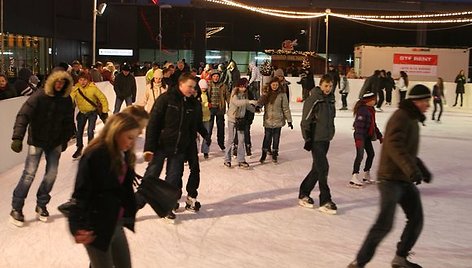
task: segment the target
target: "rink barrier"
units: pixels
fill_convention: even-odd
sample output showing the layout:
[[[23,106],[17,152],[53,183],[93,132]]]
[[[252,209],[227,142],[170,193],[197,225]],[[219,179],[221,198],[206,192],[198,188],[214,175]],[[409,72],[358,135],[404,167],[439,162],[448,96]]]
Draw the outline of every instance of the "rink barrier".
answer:
[[[27,97],[19,97],[0,101],[0,125],[4,127],[0,134],[0,173],[25,162],[27,147],[26,140],[26,136],[23,142],[23,151],[20,153],[14,153],[10,148],[14,122],[16,118],[16,115]],[[349,79],[350,87],[350,92],[348,96],[348,106],[352,108],[357,99],[360,89],[364,83],[364,79]],[[113,89],[113,85],[109,82],[100,82],[96,84],[108,99],[110,114],[113,111],[116,97]],[[296,83],[301,80],[297,77],[285,77],[291,83],[290,88],[290,102],[296,102],[302,95],[302,90],[301,85]],[[459,111],[472,112],[472,84],[465,84],[464,104],[463,107],[453,111]],[[444,83],[445,87],[445,95],[448,106],[453,105],[455,98],[455,83]],[[145,76],[140,77],[136,77],[137,89],[137,96],[136,100],[139,102],[143,96],[145,91]],[[426,82],[410,81],[410,87],[420,83],[425,85],[432,89],[434,82]],[[340,109],[341,103],[339,89],[335,89],[336,107]],[[399,94],[397,89],[392,94],[392,105],[398,104]],[[316,86],[319,82],[319,78],[315,78]],[[126,106],[123,103],[122,109]]]

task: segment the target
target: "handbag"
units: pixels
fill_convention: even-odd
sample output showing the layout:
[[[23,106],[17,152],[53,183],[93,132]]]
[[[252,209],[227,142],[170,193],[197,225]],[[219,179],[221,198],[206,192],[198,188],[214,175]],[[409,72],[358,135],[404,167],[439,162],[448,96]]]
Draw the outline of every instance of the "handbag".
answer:
[[[98,115],[102,121],[104,123],[105,123],[107,118],[108,118],[108,113],[103,112],[103,108],[102,104],[98,99],[96,104],[95,102],[94,102],[87,97],[85,95],[81,90],[82,89],[78,88],[78,91],[81,96],[90,104],[94,107],[95,107]]]
[[[149,204],[159,217],[165,217],[175,208],[177,203],[181,196],[181,190],[161,179],[147,176],[143,178],[138,188],[137,193],[144,197],[147,203]]]

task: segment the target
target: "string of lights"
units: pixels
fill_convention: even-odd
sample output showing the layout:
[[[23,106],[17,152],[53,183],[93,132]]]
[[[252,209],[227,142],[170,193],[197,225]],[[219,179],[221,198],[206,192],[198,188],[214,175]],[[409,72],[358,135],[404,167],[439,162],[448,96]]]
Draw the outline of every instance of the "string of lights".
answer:
[[[396,15],[368,15],[346,14],[331,12],[325,12],[321,13],[317,12],[309,12],[291,11],[250,6],[242,3],[231,0],[206,0],[204,1],[220,4],[236,7],[263,14],[268,15],[286,18],[299,19],[309,19],[326,16],[328,15],[351,20],[386,23],[409,24],[440,24],[463,23],[468,23],[472,22],[472,11],[426,14]]]

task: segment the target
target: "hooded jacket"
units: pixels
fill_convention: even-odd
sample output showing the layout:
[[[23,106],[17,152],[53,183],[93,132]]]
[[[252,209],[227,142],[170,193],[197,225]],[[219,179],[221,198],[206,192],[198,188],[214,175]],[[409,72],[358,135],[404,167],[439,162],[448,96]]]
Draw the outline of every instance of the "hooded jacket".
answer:
[[[419,144],[419,123],[424,122],[425,117],[411,100],[408,99],[401,102],[398,110],[393,113],[388,122],[386,127],[378,171],[378,180],[397,180],[409,182],[413,182],[412,178],[415,173],[422,172],[418,165],[419,162],[417,157]]]
[[[335,133],[334,119],[336,115],[335,102],[335,98],[333,92],[328,95],[324,95],[320,87],[316,86],[312,92],[312,93],[305,101],[303,107],[303,111],[301,123],[301,129],[303,138],[305,142],[324,141],[331,141]]]
[[[264,94],[259,101],[259,102],[264,104],[264,117],[263,126],[266,128],[280,128],[284,126],[286,122],[292,122],[291,112],[289,106],[288,98],[284,90],[279,88],[277,92],[273,92],[269,91],[268,93]],[[275,100],[271,104],[270,100],[270,96],[269,92],[271,92],[271,94],[276,94]]]
[[[26,101],[18,112],[14,126],[12,140],[23,140],[28,129],[28,144],[45,149],[51,149],[63,144],[67,143],[73,134],[74,126],[73,116],[74,110],[70,95],[73,83],[72,78],[66,71],[54,71],[47,79],[43,88],[37,91],[30,97]],[[62,79],[65,83],[61,91],[57,92],[54,88],[55,82]]]
[[[137,90],[135,77],[130,73],[126,76],[121,72],[115,77],[114,88],[117,98],[124,99],[130,97],[131,97],[133,102],[135,102],[136,98],[136,92]]]

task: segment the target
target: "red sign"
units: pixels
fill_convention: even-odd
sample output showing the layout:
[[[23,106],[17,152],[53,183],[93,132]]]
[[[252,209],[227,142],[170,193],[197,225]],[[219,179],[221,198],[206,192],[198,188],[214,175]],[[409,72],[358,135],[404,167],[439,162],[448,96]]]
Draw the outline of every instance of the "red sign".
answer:
[[[159,3],[159,0],[152,0],[152,2],[156,5],[160,4]]]
[[[394,57],[394,64],[416,65],[429,65],[436,66],[438,62],[438,56],[436,55],[432,55],[412,54],[396,54],[395,52]]]

